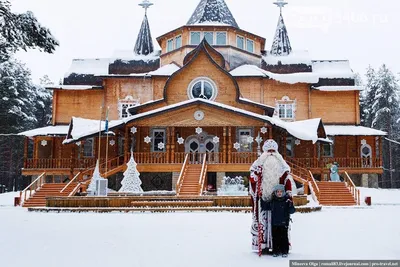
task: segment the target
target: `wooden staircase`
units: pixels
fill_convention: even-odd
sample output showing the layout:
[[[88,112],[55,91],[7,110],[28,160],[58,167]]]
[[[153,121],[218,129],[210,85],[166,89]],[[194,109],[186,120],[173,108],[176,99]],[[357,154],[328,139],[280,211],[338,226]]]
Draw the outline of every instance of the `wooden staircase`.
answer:
[[[183,181],[181,187],[180,186],[179,196],[199,196],[201,188],[200,189],[199,181],[202,169],[202,165],[198,164],[188,164],[186,168],[186,170],[183,177],[182,176]]]
[[[320,204],[326,206],[352,206],[357,205],[356,201],[355,201],[354,197],[344,182],[335,182],[321,181],[323,182],[316,181],[319,189],[319,200],[318,198]]]
[[[58,197],[65,196],[63,197],[69,196],[69,195],[74,189],[78,184],[79,183],[70,183],[66,189],[61,193],[59,192],[68,184],[64,183],[47,183],[49,184],[44,184],[27,200],[23,203],[23,207],[42,207],[46,206],[46,197]]]

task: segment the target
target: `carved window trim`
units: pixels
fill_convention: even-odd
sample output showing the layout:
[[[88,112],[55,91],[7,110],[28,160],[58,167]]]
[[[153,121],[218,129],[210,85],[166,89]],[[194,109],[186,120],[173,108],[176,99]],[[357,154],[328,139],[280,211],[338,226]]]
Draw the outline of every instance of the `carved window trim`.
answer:
[[[280,100],[275,99],[275,111],[274,116],[280,118],[281,120],[288,121],[295,121],[296,119],[297,104],[297,100],[295,98],[294,100],[290,99],[291,98],[287,96],[283,96]],[[285,114],[280,113],[283,107],[284,113]]]

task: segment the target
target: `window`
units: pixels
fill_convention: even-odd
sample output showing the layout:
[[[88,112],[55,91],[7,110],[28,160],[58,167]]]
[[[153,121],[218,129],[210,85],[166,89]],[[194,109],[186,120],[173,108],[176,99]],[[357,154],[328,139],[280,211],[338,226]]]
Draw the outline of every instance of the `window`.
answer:
[[[219,45],[226,45],[227,43],[227,36],[226,32],[217,32],[216,35],[216,44]]]
[[[213,100],[216,98],[217,94],[217,88],[215,83],[211,80],[205,77],[204,77],[193,80],[188,87],[188,95],[190,99],[197,98],[201,98],[209,100]]]
[[[324,143],[322,144],[323,155],[321,156],[326,157],[333,157],[334,153],[333,152],[333,144]],[[332,137],[327,137],[332,141],[334,141],[334,138]]]
[[[204,40],[205,38],[207,42],[212,45],[214,44],[214,33],[212,32],[204,32]]]
[[[94,157],[94,138],[89,138],[85,140],[83,147],[83,156],[86,157]]]
[[[238,132],[238,141],[240,145],[240,149],[237,151],[242,152],[251,152],[252,150],[252,143],[249,142],[249,137],[253,136],[252,135],[252,133],[251,129],[239,129]]]
[[[118,138],[118,154],[119,156],[124,155],[125,151],[124,150],[125,138],[120,136]]]
[[[139,100],[137,99],[133,99],[133,97],[131,96],[127,96],[124,100],[120,100],[118,105],[119,113],[119,119],[127,118],[131,116],[128,111],[128,109],[135,106],[139,104]]]
[[[237,47],[241,49],[244,49],[244,37],[238,36],[237,37]]]
[[[165,139],[166,141],[166,133],[165,129],[153,129],[152,132],[152,152],[165,152],[166,143]],[[164,145],[160,148],[159,144],[161,143]]]
[[[253,53],[254,53],[254,41],[253,41],[249,39],[247,39],[247,41],[246,48],[248,52]]]
[[[293,119],[293,104],[279,104],[279,118],[288,119]]]
[[[167,41],[167,52],[169,52],[173,50],[174,39],[171,39]]]
[[[191,32],[190,35],[190,44],[192,45],[196,45],[200,44],[201,39],[200,34],[201,36],[201,32]]]
[[[175,49],[177,49],[181,47],[182,45],[182,36],[180,35],[181,36],[177,36],[175,39]]]
[[[295,119],[296,100],[291,100],[288,96],[284,96],[281,100],[276,100],[275,116],[278,116],[280,119],[285,120],[289,120],[294,121]]]
[[[286,156],[289,157],[294,157],[294,139],[291,137],[287,137],[286,142]]]

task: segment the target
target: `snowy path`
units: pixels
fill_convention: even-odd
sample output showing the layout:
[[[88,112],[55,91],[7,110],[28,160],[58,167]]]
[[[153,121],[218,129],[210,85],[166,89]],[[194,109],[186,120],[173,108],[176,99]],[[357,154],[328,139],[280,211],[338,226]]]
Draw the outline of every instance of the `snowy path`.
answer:
[[[321,212],[309,214],[295,214],[292,235],[293,250],[288,259],[265,257],[259,258],[250,251],[250,235],[249,230],[251,215],[240,213],[194,213],[86,214],[29,213],[24,208],[0,207],[0,246],[1,266],[10,267],[28,266],[33,267],[65,267],[69,266],[82,267],[130,266],[135,267],[198,267],[209,266],[214,267],[272,266],[276,267],[283,266],[287,267],[289,259],[400,259],[400,253],[400,231],[398,223],[400,219],[400,206],[381,206],[360,208],[326,208]]]

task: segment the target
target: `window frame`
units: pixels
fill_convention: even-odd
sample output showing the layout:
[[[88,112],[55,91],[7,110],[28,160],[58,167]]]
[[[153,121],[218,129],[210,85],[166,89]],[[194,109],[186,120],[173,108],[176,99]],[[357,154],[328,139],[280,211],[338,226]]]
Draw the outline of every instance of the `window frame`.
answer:
[[[290,136],[286,138],[286,143],[285,147],[286,151],[284,152],[286,152],[286,156],[289,157],[295,157],[295,138],[294,138]],[[287,145],[289,144],[290,142],[291,149],[291,153],[290,155],[287,153],[288,151]]]
[[[151,152],[158,152],[163,153],[161,152],[166,152],[166,128],[152,128],[151,131],[151,137],[152,139]],[[164,148],[161,150],[158,149],[158,143],[156,143],[156,135],[155,137],[156,132],[163,132],[163,138]]]
[[[215,35],[214,33],[216,32],[212,31],[203,31],[202,34],[203,34],[203,38],[200,40],[206,39],[206,34],[210,34],[211,32],[212,36],[212,41],[211,43],[207,41],[210,45],[214,45],[215,41]]]
[[[246,38],[240,35],[236,35],[236,46],[238,49],[245,50],[245,42]],[[241,39],[243,40],[243,46],[242,48],[240,47],[239,46],[238,40]]]
[[[217,45],[219,45],[223,46],[221,45],[228,45],[228,35],[226,31],[216,31],[215,34],[216,32],[215,37],[215,45],[219,46]],[[221,33],[225,34],[225,43],[223,44],[218,44],[218,34],[219,34]]]
[[[332,158],[334,157],[334,141],[336,139],[332,136],[328,136],[327,138],[332,141],[333,141],[333,143],[332,144],[322,143],[322,157],[327,158]],[[328,146],[329,146],[329,155],[326,155],[325,152],[325,147]]]
[[[119,118],[120,119],[128,118],[132,116],[133,116],[132,114],[131,116],[127,110],[128,109],[135,106],[139,105],[139,100],[137,99],[133,99],[133,98],[128,100],[127,99],[123,100],[119,100],[118,104]],[[126,114],[127,114],[125,118],[124,116],[124,109]],[[127,107],[124,107],[125,106]]]
[[[170,38],[172,39],[168,39],[167,42],[166,51],[167,53],[173,51],[174,49],[174,42],[175,44],[174,38]],[[169,46],[171,43],[171,49]]]
[[[280,119],[293,120],[294,118],[294,103],[278,103],[279,107],[278,111],[279,117]],[[281,116],[281,106],[285,107],[284,108],[284,116]],[[288,116],[288,110],[291,110],[291,117]]]
[[[204,93],[204,82],[208,82],[211,86],[213,90],[213,94],[211,98],[206,100],[214,101],[218,95],[218,88],[215,82],[209,78],[207,77],[199,77],[191,81],[187,89],[188,98],[190,99],[194,99],[198,97],[194,97],[193,92],[193,88],[199,81],[203,82],[202,85],[202,90]]]
[[[174,40],[175,50],[181,48],[182,46],[182,35],[178,35],[174,38],[175,42]],[[180,37],[180,44],[178,47],[177,41]]]
[[[250,53],[254,53],[255,48],[255,44],[254,40],[247,38],[246,39],[246,51]],[[252,47],[252,51],[249,51],[249,48],[248,43],[251,42],[252,44],[251,49]]]
[[[202,37],[201,39],[202,35],[202,31],[190,31],[190,45],[198,45],[201,43]],[[199,43],[197,44],[193,44],[192,41],[192,34],[195,33],[199,33]]]
[[[85,140],[83,144],[83,149],[82,153],[84,158],[94,158],[95,156],[94,146],[95,147],[94,141],[95,143],[94,137],[89,138],[85,139]],[[88,141],[91,141],[91,155],[86,154],[86,146],[88,143]]]
[[[248,142],[244,143],[240,142],[242,141],[240,137],[242,136],[242,133],[248,132],[248,135],[246,136],[250,137],[253,136],[253,129],[251,128],[238,128],[237,131],[237,137],[236,139],[239,144],[240,144],[240,149],[239,147],[238,152],[253,152],[253,144]],[[247,144],[250,146],[247,148],[243,147],[243,144]]]

